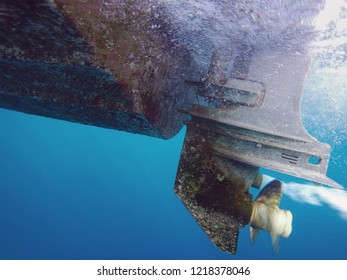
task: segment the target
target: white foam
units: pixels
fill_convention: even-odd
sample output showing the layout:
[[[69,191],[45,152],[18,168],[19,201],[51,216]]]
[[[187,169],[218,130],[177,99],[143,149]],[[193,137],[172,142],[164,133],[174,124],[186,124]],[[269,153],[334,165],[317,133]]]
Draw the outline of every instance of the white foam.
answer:
[[[347,220],[347,191],[340,189],[335,189],[318,186],[313,185],[309,184],[303,184],[292,182],[288,183],[283,183],[283,192],[287,195],[292,199],[301,203],[307,203],[312,205],[319,206],[326,204],[338,212],[339,216],[343,219]]]
[[[302,203],[318,206],[328,205],[332,208],[338,212],[338,214],[342,219],[347,220],[347,191],[343,189],[338,189],[330,188],[319,186],[312,184],[303,184],[295,182],[289,182],[287,183],[282,181],[282,187],[283,193],[293,200]],[[263,181],[260,188],[262,188],[270,182],[276,178],[267,175],[263,175]]]

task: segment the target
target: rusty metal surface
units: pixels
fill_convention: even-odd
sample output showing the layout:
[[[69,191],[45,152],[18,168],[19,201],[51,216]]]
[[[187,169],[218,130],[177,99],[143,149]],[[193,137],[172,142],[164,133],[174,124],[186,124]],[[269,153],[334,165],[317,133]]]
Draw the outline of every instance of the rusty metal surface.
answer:
[[[106,1],[46,1],[42,0],[20,1],[1,1],[0,34],[0,107],[82,123],[134,132],[164,138],[169,138],[176,134],[182,126],[183,116],[177,112],[177,108],[185,107],[189,103],[191,89],[184,83],[184,79],[193,76],[197,68],[187,50],[170,41],[170,28],[159,18],[154,16],[153,9],[147,2],[135,1],[131,2],[123,1],[110,2]]]

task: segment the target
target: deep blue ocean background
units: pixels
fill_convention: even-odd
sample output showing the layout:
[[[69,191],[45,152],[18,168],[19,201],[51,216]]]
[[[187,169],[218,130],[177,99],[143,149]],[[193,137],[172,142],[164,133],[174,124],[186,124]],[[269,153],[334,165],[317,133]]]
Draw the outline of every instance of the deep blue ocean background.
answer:
[[[280,251],[276,256],[272,253],[270,236],[263,231],[254,245],[249,242],[249,227],[241,228],[237,255],[230,255],[215,248],[173,192],[174,181],[185,133],[185,129],[172,139],[165,140],[41,117],[0,109],[0,259],[347,259],[347,222],[336,209],[324,203],[319,206],[296,201],[284,194],[280,208],[292,210],[294,216],[292,233],[289,239],[280,239]],[[339,166],[339,161],[332,160],[328,175],[342,184],[345,179],[344,166]],[[332,159],[336,158],[347,149],[345,142],[332,151]],[[293,177],[275,174],[268,174],[290,182],[298,180]]]

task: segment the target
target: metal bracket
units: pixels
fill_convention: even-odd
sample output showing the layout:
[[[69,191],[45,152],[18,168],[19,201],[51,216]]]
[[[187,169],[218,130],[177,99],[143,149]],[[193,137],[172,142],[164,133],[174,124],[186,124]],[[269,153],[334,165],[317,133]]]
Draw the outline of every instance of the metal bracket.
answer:
[[[330,146],[317,140],[308,134],[301,122],[300,101],[306,77],[311,61],[303,55],[283,50],[279,52],[254,52],[249,67],[248,77],[252,80],[240,79],[228,79],[224,85],[199,82],[188,82],[198,87],[197,94],[203,94],[209,98],[225,104],[233,104],[233,107],[219,106],[209,106],[193,105],[191,110],[185,112],[195,119],[199,119],[199,126],[218,135],[215,140],[214,151],[216,155],[232,159],[259,167],[263,167],[340,189],[341,185],[326,177],[326,173],[330,154]]]
[[[265,84],[255,81],[248,80],[242,79],[231,79],[230,77],[224,85],[209,82],[195,81],[186,81],[186,83],[197,87],[197,94],[204,97],[207,101],[215,107],[220,108],[225,108],[229,107],[233,105],[242,105],[252,107],[258,107],[262,104],[265,94]]]
[[[305,179],[318,183],[338,188],[342,188],[342,186],[326,176],[326,172],[330,154],[330,149],[329,145],[314,140],[300,139],[266,131],[246,128],[239,123],[229,124],[217,121],[212,117],[211,112],[215,116],[219,115],[220,111],[194,105],[192,109],[189,113],[193,118],[189,125],[196,125],[201,129],[213,132],[217,135],[215,138],[213,152],[216,155],[252,165],[269,169]]]

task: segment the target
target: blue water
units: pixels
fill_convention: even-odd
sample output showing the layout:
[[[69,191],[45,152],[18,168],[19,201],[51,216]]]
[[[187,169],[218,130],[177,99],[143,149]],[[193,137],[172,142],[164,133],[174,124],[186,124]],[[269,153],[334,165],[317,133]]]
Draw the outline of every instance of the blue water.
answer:
[[[260,234],[256,243],[251,245],[249,239],[249,227],[241,228],[237,255],[230,255],[215,248],[184,207],[173,191],[174,182],[185,131],[183,130],[171,140],[164,140],[46,118],[0,109],[0,259],[347,259],[347,221],[332,207],[326,204],[319,206],[298,202],[285,195],[282,200],[281,207],[292,211],[294,217],[292,235],[287,239],[281,239],[279,255],[273,254],[269,235],[264,232]],[[329,170],[332,177],[341,183],[345,178],[339,176],[341,167],[333,164]],[[285,180],[296,181],[293,177],[283,176]]]

